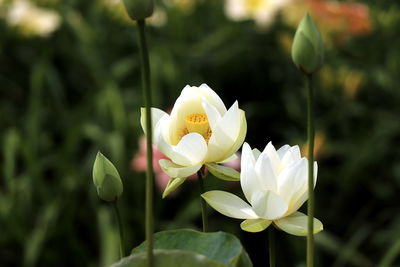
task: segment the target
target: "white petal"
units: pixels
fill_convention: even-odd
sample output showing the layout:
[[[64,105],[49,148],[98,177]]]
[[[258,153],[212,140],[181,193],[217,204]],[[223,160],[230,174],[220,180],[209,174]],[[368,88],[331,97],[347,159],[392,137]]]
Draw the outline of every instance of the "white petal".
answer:
[[[279,220],[274,221],[274,223],[277,227],[286,232],[293,235],[300,236],[306,236],[308,231],[308,217],[304,214],[300,212],[296,212],[291,215],[283,218]],[[323,230],[323,226],[321,222],[317,219],[313,217],[314,223],[313,232],[315,234]]]
[[[223,102],[219,96],[206,84],[202,84],[197,88],[198,92],[202,94],[211,105],[217,108],[217,109],[221,115],[225,114],[227,110]]]
[[[208,103],[204,101],[203,100],[202,105],[206,113],[210,126],[210,127],[213,132],[216,128],[218,124],[221,119],[221,116],[216,108]]]
[[[165,115],[169,115],[167,113],[157,108],[151,108],[152,123],[153,141],[154,143],[154,136],[155,128],[160,119]],[[142,108],[140,109],[141,113],[140,122],[143,130],[146,135],[146,128],[145,124],[146,120],[146,115],[145,108]]]
[[[281,160],[283,157],[291,147],[289,145],[285,145],[283,146],[277,150],[277,151],[278,154]]]
[[[245,142],[243,143],[241,159],[243,160],[243,158],[247,160],[247,159],[252,163],[253,169],[256,162],[256,158],[254,156],[253,151],[250,146],[247,142]]]
[[[287,204],[280,196],[275,193],[271,191],[258,191],[253,193],[251,202],[253,209],[259,217],[270,220],[274,220],[279,218],[283,216],[286,212],[288,208]]]
[[[255,165],[255,171],[262,187],[262,190],[266,191],[269,190],[276,192],[277,190],[277,181],[276,176],[273,170],[271,162],[269,158],[266,153],[261,153]]]
[[[294,156],[296,160],[300,160],[301,158],[301,153],[300,149],[298,145],[296,145],[292,147],[291,148],[290,150],[293,156]]]
[[[169,136],[170,129],[169,131],[171,118],[168,114],[165,114],[165,115],[161,117],[157,124],[155,125],[154,132],[154,138],[155,138],[160,135],[162,135],[165,141],[169,144],[171,144],[170,135]]]
[[[299,147],[297,145],[290,148],[281,159],[281,164],[283,168],[289,166],[295,162],[301,159],[301,156]]]
[[[255,148],[252,150],[254,158],[257,162],[257,160],[261,153],[261,151],[256,148]]]
[[[304,203],[308,198],[308,171],[307,166],[305,171],[306,173],[305,175],[303,174],[305,177],[304,187],[298,189],[292,197],[291,201],[290,199],[289,209],[286,214],[290,214],[298,210]],[[317,164],[318,163],[314,162],[314,188],[316,184],[317,170]]]
[[[193,166],[184,167],[176,164],[169,160],[165,159],[160,159],[159,162],[161,168],[166,174],[172,178],[180,178],[187,177],[191,175],[196,173],[202,166],[202,164],[193,165]]]
[[[247,143],[244,143],[242,148],[241,165],[240,183],[246,199],[250,202],[252,198],[253,193],[261,189],[261,185],[255,171],[255,162],[252,151],[250,147]]]
[[[285,215],[290,215],[297,211],[306,201],[308,198],[308,191],[306,190],[301,196],[296,199],[292,200],[290,203],[289,208]]]
[[[263,219],[247,219],[240,224],[241,229],[248,232],[259,232],[264,230],[270,225],[272,221]]]
[[[240,115],[241,124],[240,125],[240,130],[238,135],[236,138],[236,140],[230,149],[223,157],[224,158],[225,158],[237,152],[238,150],[242,145],[246,136],[247,130],[247,123],[245,115],[245,113],[243,110],[239,109]]]
[[[307,190],[307,159],[303,158],[290,166],[283,169],[278,178],[279,188],[279,192],[278,190],[279,195],[283,197],[289,204],[291,206],[292,201],[298,198],[301,194]]]
[[[219,162],[216,163],[221,163],[221,164],[230,162],[237,159],[239,157],[235,154],[232,154],[232,155],[225,159]]]
[[[190,133],[185,135],[176,146],[173,146],[174,155],[170,159],[175,163],[184,166],[194,165],[202,163],[207,153],[207,145],[204,139],[200,134],[196,133]],[[182,161],[180,160],[184,157],[186,160]],[[183,157],[176,157],[176,155],[180,155]]]
[[[196,165],[202,163],[207,153],[207,145],[204,139],[200,134],[196,133],[191,133],[184,136],[176,146],[170,145],[165,139],[162,133],[163,125],[163,117],[159,123],[156,127],[155,137],[155,141],[156,145],[161,152],[175,163],[179,165],[184,166]]]
[[[188,95],[190,96],[194,94],[192,93],[196,93],[195,92],[192,87],[193,86],[187,85],[182,89],[180,96]]]
[[[154,142],[157,147],[165,156],[170,157],[172,156],[173,152],[172,145],[170,145],[168,132],[167,134],[164,133],[169,131],[169,125],[170,119],[169,115],[164,115],[158,122],[155,127],[154,132],[153,139],[154,137]]]
[[[174,151],[175,146],[171,145],[169,142],[168,138],[168,134],[163,134],[168,130],[170,118],[168,115],[164,115],[159,121],[156,126],[155,129],[154,138],[154,142],[161,153],[162,153],[167,157],[174,161],[176,163],[182,165],[183,162],[189,162],[189,159],[184,155],[179,154]]]
[[[272,142],[269,142],[265,148],[262,153],[266,153],[270,159],[273,169],[276,175],[279,173],[280,169],[280,159],[278,154],[275,149],[275,148],[272,144]]]
[[[229,110],[225,114],[221,119],[216,127],[213,132],[209,141],[208,147],[207,162],[216,162],[224,159],[224,156],[231,156],[227,154],[235,143],[239,134],[241,124],[240,117],[240,112],[236,101]]]
[[[315,188],[317,180],[318,170],[318,165],[316,161],[314,161],[314,188]]]
[[[209,87],[205,84],[203,84],[199,86],[199,87],[186,85],[182,91],[180,97],[183,96],[190,96],[188,97],[194,96],[199,97],[203,100],[209,103],[217,109],[220,114],[221,115],[225,114],[227,110],[223,102],[217,94]]]
[[[214,190],[215,191],[209,191],[201,195],[206,201],[209,205],[222,214],[229,217],[240,219],[255,219],[259,217],[253,212],[251,206],[235,195],[227,192]]]

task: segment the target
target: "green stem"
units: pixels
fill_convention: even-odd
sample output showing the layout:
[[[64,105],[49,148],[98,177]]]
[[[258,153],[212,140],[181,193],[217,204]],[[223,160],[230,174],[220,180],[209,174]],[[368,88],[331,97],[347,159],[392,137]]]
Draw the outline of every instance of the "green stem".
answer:
[[[269,265],[270,267],[274,267],[276,266],[275,251],[275,231],[274,227],[271,225],[269,228],[268,238],[269,248]]]
[[[145,105],[146,123],[145,128],[146,126],[147,161],[146,182],[146,213],[145,217],[146,229],[147,253],[147,266],[152,267],[154,262],[153,257],[153,230],[154,226],[153,217],[153,165],[152,136],[152,131],[151,127],[152,123],[151,110],[150,108],[152,103],[151,99],[150,76],[149,58],[146,41],[145,30],[145,20],[138,20],[137,22],[139,33],[139,44],[142,73],[142,86]]]
[[[400,253],[400,240],[397,240],[389,249],[384,256],[378,266],[381,267],[386,267],[393,266],[393,264],[396,258]]]
[[[118,224],[120,239],[120,258],[121,258],[125,257],[126,253],[125,246],[124,234],[123,230],[123,226],[119,210],[117,203],[117,201],[116,201],[111,205],[113,205],[117,220]]]
[[[203,228],[203,232],[208,232],[208,222],[207,209],[207,205],[205,201],[201,196],[205,191],[204,188],[203,178],[202,169],[200,169],[197,173],[199,183],[200,197],[201,206],[202,218]]]
[[[314,204],[314,166],[313,168],[314,162],[314,112],[313,103],[314,99],[313,84],[313,75],[306,75],[306,83],[308,92],[307,115],[307,122],[308,156],[308,213],[307,250],[307,267],[314,267],[314,236],[313,232]]]

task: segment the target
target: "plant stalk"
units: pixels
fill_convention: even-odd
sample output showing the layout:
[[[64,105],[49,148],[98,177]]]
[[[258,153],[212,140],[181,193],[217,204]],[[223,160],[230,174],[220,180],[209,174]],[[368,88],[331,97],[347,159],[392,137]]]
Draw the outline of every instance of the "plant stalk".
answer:
[[[154,226],[153,215],[153,162],[152,139],[152,126],[151,107],[152,103],[151,98],[150,73],[148,49],[147,48],[145,32],[145,20],[138,20],[137,22],[139,33],[139,45],[142,74],[142,93],[144,97],[146,120],[146,133],[147,155],[146,185],[146,213],[145,218],[146,230],[147,252],[147,266],[152,267],[154,262],[153,255],[153,230]]]
[[[202,169],[200,169],[197,173],[199,185],[200,196],[201,210],[202,214],[203,232],[208,232],[208,220],[207,209],[207,205],[205,201],[201,196],[205,191],[204,188],[203,176]]]
[[[268,234],[269,252],[269,265],[270,267],[274,267],[276,266],[275,249],[275,230],[273,226],[271,225],[269,228]]]
[[[307,205],[308,211],[308,220],[307,243],[307,267],[314,267],[314,230],[313,222],[314,214],[314,166],[314,131],[315,133],[314,124],[314,92],[313,88],[314,86],[313,82],[314,78],[312,74],[306,76],[306,82],[308,94],[307,103],[307,128],[308,150],[308,201]]]
[[[120,240],[120,257],[121,259],[126,256],[125,242],[124,235],[123,226],[122,221],[117,203],[117,201],[116,201],[112,203],[115,213],[117,220],[119,230]]]

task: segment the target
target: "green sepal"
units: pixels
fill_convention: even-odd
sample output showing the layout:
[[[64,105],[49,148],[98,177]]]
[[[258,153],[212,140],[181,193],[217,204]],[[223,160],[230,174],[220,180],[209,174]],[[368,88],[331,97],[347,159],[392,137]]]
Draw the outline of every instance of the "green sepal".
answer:
[[[182,177],[184,178],[170,178],[166,187],[162,195],[162,198],[164,198],[178,187],[185,181],[187,177]]]
[[[247,219],[240,224],[241,229],[248,232],[260,232],[264,230],[271,225],[271,221],[264,219]]]
[[[210,172],[212,174],[216,177],[223,180],[228,181],[240,181],[240,172],[239,172],[232,168],[216,164],[217,163],[208,163],[206,164],[205,164]]]

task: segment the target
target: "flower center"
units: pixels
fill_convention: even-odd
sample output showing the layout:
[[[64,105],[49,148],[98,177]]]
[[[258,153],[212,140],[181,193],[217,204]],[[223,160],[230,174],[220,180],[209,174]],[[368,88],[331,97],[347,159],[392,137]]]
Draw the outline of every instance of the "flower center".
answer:
[[[206,142],[208,143],[212,133],[209,125],[208,119],[206,115],[206,114],[197,113],[193,113],[186,116],[185,120],[185,124],[186,128],[183,129],[181,133],[181,138],[185,135],[189,133],[194,133],[192,132],[198,133],[203,136]]]

